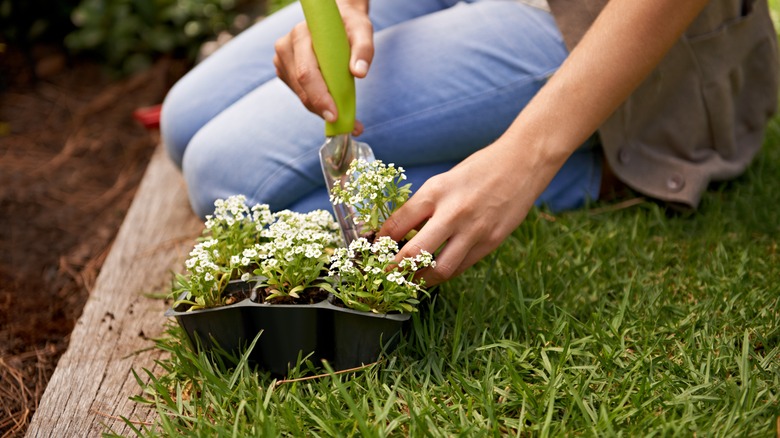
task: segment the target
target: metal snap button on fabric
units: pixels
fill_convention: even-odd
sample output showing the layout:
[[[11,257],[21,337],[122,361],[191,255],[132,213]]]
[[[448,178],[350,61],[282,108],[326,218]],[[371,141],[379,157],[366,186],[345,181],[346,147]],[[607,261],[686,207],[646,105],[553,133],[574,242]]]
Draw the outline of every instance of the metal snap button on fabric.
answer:
[[[619,162],[623,164],[627,164],[629,163],[631,159],[631,155],[630,151],[626,148],[624,147],[619,150],[618,154],[618,158]]]
[[[678,191],[682,190],[685,184],[685,180],[683,176],[676,173],[671,175],[668,179],[666,184],[668,189],[671,191],[679,192]]]

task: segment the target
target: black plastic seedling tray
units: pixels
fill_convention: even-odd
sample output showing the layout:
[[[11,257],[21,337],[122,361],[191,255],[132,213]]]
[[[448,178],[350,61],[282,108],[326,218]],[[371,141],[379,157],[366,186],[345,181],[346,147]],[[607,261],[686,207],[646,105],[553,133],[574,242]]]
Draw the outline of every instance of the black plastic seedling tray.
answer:
[[[318,364],[325,359],[337,370],[347,369],[376,361],[382,352],[392,351],[397,345],[401,334],[410,319],[410,314],[377,314],[349,309],[334,304],[332,296],[316,304],[273,304],[257,303],[247,298],[235,304],[213,308],[190,311],[179,307],[167,310],[165,316],[174,317],[186,332],[193,346],[210,351],[217,346],[238,356],[244,353],[243,349],[262,331],[260,338],[254,348],[249,354],[249,361],[275,374],[286,375],[289,367],[297,362],[298,358],[308,356],[313,363]]]

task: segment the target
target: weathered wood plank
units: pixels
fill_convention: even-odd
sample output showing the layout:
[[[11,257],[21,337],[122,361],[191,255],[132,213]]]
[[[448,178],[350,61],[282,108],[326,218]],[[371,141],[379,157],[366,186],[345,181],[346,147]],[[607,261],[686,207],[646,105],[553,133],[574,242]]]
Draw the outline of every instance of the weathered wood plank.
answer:
[[[178,270],[202,227],[202,223],[192,212],[188,204],[183,179],[165,154],[161,146],[154,155],[83,311],[71,335],[69,347],[59,361],[26,435],[30,437],[98,436],[109,428],[120,435],[131,432],[118,417],[122,416],[141,421],[149,421],[152,415],[150,411],[127,400],[130,396],[138,394],[140,390],[130,370],[156,369],[154,362],[161,354],[155,350],[142,351],[154,344],[149,339],[159,336],[163,332],[165,304],[162,300],[144,297],[144,292],[163,292],[169,289],[173,270]]]

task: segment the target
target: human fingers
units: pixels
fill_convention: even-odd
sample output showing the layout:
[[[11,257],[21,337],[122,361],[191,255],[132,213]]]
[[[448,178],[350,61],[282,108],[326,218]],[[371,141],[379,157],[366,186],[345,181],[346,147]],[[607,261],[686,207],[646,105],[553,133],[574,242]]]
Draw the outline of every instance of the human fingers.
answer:
[[[356,137],[362,134],[364,130],[364,126],[361,121],[355,120],[355,126],[353,132],[352,130],[352,135]]]
[[[377,236],[390,236],[394,241],[399,241],[405,237],[409,231],[417,228],[427,220],[433,213],[435,209],[435,203],[432,198],[424,196],[425,192],[426,184],[423,184],[419,191],[414,195],[403,205],[387,218],[377,234]]]
[[[397,241],[402,240],[412,228],[420,230],[400,249],[395,261],[400,262],[403,258],[414,257],[424,251],[434,254],[444,245],[446,256],[442,259],[437,255],[436,269],[427,268],[422,274],[428,284],[436,284],[453,276],[469,248],[468,241],[457,236],[458,229],[448,211],[447,206],[449,202],[445,187],[444,177],[440,175],[432,178],[424,184],[412,198],[388,218],[380,230],[378,235],[387,235]]]
[[[474,207],[479,204],[476,199],[461,195],[462,202],[452,204],[452,198],[440,200],[442,208],[436,211],[410,242],[399,251],[399,259],[414,256],[422,249],[435,254],[436,266],[420,271],[417,276],[425,279],[426,285],[435,285],[451,279],[459,275],[497,247],[506,236],[506,225],[490,218],[496,215],[486,214],[482,208]]]
[[[419,271],[416,276],[424,279],[426,285],[432,286],[450,279],[459,273],[463,261],[471,246],[467,240],[451,232],[451,228],[439,221],[438,216],[428,221],[412,239],[403,246],[396,257],[396,262],[408,257],[414,257],[424,251],[435,254],[436,266]],[[440,252],[436,253],[438,248],[442,248]]]
[[[273,61],[276,71],[276,75],[291,89],[300,97],[303,92],[290,74],[289,71],[294,64],[294,57],[292,49],[292,37],[290,32],[277,40],[274,45],[275,52],[274,54]]]
[[[338,116],[337,107],[328,90],[327,86],[320,70],[318,61],[312,47],[311,35],[305,23],[300,23],[293,34],[292,44],[295,57],[295,79],[305,94],[306,98],[304,105],[311,111],[319,115],[329,122],[335,122]]]
[[[435,268],[426,268],[418,272],[418,277],[424,278],[426,286],[433,286],[449,280],[460,275],[494,250],[494,246],[488,243],[477,242],[476,244],[459,236],[453,236],[447,242],[441,251],[436,256],[436,264]]]
[[[329,122],[334,122],[339,115],[334,101],[329,92],[324,79],[319,69],[319,64],[312,48],[311,35],[304,21],[295,26],[289,34],[277,40],[275,47],[276,51],[274,58],[274,63],[277,70],[277,74],[296,94],[307,109],[312,112],[319,115]]]
[[[507,186],[506,176],[485,174],[480,153],[450,171],[430,178],[411,199],[387,220],[380,233],[385,233],[396,240],[401,239],[409,230],[426,222],[416,235],[399,251],[396,262],[406,257],[414,257],[422,250],[436,254],[436,267],[423,270],[418,273],[430,285],[441,283],[458,275],[495,249],[523,218],[531,201],[519,199],[512,188],[518,185],[511,183]]]
[[[343,18],[351,49],[350,58],[350,70],[353,75],[358,78],[362,78],[366,76],[370,67],[374,55],[373,34],[373,26],[367,14],[363,13],[350,13],[346,10],[343,14]]]

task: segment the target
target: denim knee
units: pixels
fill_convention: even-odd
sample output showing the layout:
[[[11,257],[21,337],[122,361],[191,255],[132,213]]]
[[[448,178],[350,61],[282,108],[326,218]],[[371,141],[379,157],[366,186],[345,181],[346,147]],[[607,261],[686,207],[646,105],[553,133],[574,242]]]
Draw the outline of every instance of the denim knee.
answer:
[[[180,159],[182,174],[186,184],[191,207],[198,216],[202,217],[213,212],[215,200],[239,193],[232,193],[224,175],[230,171],[230,167],[220,163],[219,150],[219,145],[215,143],[214,137],[206,131],[200,131],[192,137]]]
[[[185,150],[194,132],[193,132],[191,116],[186,112],[186,93],[182,91],[182,87],[177,83],[169,92],[165,98],[162,107],[160,121],[160,129],[161,139],[171,160],[180,168],[182,167],[182,161]]]

